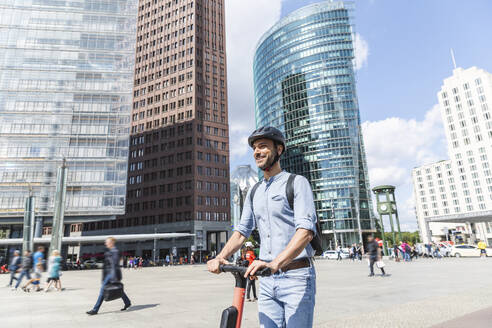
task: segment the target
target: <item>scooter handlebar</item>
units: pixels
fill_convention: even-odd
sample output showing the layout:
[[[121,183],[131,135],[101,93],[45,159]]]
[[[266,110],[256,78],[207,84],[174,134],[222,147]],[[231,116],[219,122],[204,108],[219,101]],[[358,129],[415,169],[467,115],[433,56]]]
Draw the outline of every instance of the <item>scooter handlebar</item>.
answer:
[[[246,274],[247,268],[247,267],[232,265],[220,265],[219,268],[221,272],[225,272],[238,273],[242,275]],[[254,276],[259,276],[263,277],[270,276],[271,272],[270,268],[264,268],[262,269],[257,271]]]

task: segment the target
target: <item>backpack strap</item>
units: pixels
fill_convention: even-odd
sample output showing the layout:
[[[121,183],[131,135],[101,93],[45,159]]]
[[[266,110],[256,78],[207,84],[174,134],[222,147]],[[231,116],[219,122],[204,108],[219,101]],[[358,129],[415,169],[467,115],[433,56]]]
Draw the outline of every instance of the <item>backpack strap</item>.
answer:
[[[262,182],[261,180],[257,182],[253,187],[251,191],[250,196],[251,209],[254,214],[253,204],[253,201],[255,193],[257,189],[261,183]]]
[[[286,195],[289,205],[292,210],[294,210],[294,180],[296,176],[295,174],[290,174],[286,186]]]

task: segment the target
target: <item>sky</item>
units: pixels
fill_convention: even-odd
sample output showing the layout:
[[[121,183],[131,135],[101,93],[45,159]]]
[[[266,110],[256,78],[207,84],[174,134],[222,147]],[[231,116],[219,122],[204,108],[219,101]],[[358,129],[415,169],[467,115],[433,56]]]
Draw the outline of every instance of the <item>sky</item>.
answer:
[[[357,91],[371,187],[383,184],[396,185],[396,198],[403,231],[413,231],[417,229],[411,175],[412,168],[448,158],[446,142],[436,95],[442,84],[443,79],[452,75],[453,66],[449,48],[454,50],[457,66],[465,68],[476,66],[492,73],[492,19],[492,0],[356,0],[353,21],[355,33],[357,80]],[[305,0],[226,0],[226,40],[227,44],[231,169],[242,164],[254,165],[252,153],[247,144],[247,136],[255,127],[252,67],[254,51],[259,38],[277,21],[300,7],[319,1]]]

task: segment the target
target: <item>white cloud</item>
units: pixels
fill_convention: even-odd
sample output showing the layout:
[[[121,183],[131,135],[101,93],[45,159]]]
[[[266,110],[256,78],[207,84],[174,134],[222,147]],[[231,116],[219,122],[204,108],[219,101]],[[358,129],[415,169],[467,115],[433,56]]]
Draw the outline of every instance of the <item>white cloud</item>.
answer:
[[[448,158],[446,142],[439,108],[437,104],[426,113],[425,117],[421,122],[414,119],[408,120],[396,117],[388,118],[384,120],[371,122],[363,122],[362,127],[369,172],[371,187],[387,184],[396,185],[396,197],[398,205],[400,220],[407,227],[417,228],[414,209],[413,190],[411,171],[414,167],[431,163]]]
[[[367,62],[369,54],[369,46],[367,41],[358,33],[356,33],[355,36],[354,49],[355,47],[355,69],[357,70],[361,69],[364,65],[367,65]]]
[[[226,35],[228,70],[228,86],[229,110],[231,162],[239,159],[248,153],[247,137],[255,127],[253,76],[253,58],[256,45],[261,36],[280,18],[281,8],[281,0],[257,0],[253,1],[233,0],[227,0],[225,4],[226,16]]]

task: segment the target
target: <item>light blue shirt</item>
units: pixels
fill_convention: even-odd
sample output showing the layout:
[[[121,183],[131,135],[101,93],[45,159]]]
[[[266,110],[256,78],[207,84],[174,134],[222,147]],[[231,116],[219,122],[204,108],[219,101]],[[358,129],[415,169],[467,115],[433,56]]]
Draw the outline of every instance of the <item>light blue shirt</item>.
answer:
[[[313,231],[316,235],[316,224],[317,220],[312,191],[311,187],[308,181],[305,177],[297,175],[294,181],[294,210],[290,209],[286,194],[286,184],[290,174],[284,171],[267,180],[263,179],[261,183],[256,190],[253,201],[254,214],[251,206],[250,197],[251,189],[249,190],[245,199],[241,220],[236,230],[248,239],[254,227],[258,227],[261,241],[260,250],[260,259],[264,261],[271,261],[277,257],[286,247],[294,235],[297,229],[301,228]],[[301,252],[297,258],[310,257],[314,256],[314,251],[309,243],[306,248]]]

